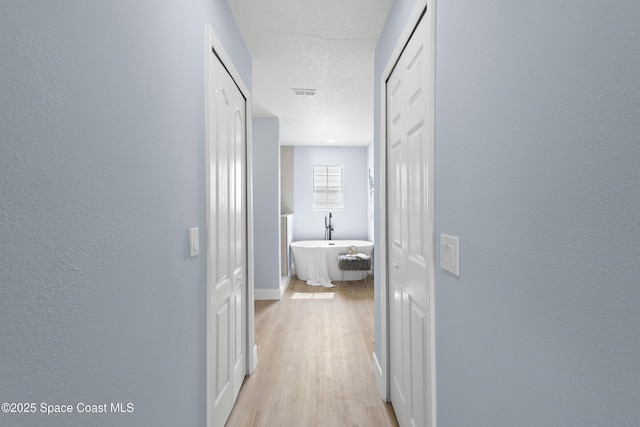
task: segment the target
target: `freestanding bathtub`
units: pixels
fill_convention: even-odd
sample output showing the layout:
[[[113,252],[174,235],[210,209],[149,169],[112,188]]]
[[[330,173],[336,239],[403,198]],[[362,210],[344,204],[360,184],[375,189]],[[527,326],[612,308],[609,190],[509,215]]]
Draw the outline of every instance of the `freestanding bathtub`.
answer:
[[[368,241],[356,240],[315,240],[313,241],[304,241],[292,242],[290,245],[294,263],[295,272],[298,278],[305,281],[309,280],[310,272],[314,270],[312,262],[318,262],[317,255],[320,253],[317,248],[326,248],[326,252],[322,254],[327,256],[329,278],[333,281],[347,281],[362,280],[367,277],[369,271],[343,271],[338,268],[338,256],[347,253],[348,246],[355,246],[358,253],[362,253],[372,256],[374,244]]]

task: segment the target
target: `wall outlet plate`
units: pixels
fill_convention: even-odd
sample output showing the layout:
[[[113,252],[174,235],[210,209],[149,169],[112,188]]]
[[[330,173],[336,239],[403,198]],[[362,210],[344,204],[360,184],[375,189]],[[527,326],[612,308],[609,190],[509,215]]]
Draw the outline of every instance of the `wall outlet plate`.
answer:
[[[440,237],[440,264],[441,268],[459,277],[459,238],[457,237],[441,234]]]

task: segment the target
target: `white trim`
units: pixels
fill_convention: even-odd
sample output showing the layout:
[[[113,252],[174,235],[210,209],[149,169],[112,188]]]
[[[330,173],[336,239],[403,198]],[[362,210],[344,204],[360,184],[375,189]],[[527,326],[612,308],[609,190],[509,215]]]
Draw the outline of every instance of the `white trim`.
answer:
[[[247,202],[247,270],[248,274],[247,281],[247,349],[253,349],[253,352],[247,352],[247,374],[250,375],[254,372],[258,362],[257,353],[257,347],[255,343],[254,281],[255,277],[254,264],[254,248],[253,185],[252,166],[253,162],[252,145],[252,111],[250,94],[247,91],[247,130],[246,153],[246,164],[247,170],[246,174],[247,186],[246,192]]]
[[[253,215],[252,156],[252,131],[251,94],[224,47],[211,25],[207,24],[205,28],[205,71],[208,67],[207,62],[212,47],[240,90],[246,101],[246,110],[245,114],[246,120],[246,211],[247,231],[246,241],[247,245],[246,264],[247,273],[246,282],[246,346],[245,351],[247,375],[251,375],[256,369],[258,357],[255,342],[254,284],[254,264]],[[207,425],[210,425],[210,418],[212,413],[211,402],[207,401]],[[208,121],[205,119],[206,135],[209,135]],[[205,96],[205,112],[208,108],[206,94]],[[205,72],[205,91],[208,76]]]
[[[278,300],[282,299],[290,284],[291,278],[291,273],[287,276],[281,276],[280,285],[278,289],[273,288],[269,289],[255,289],[254,292],[255,300]]]
[[[430,299],[430,317],[429,332],[430,336],[429,345],[430,370],[429,374],[431,382],[430,386],[431,394],[431,427],[437,427],[437,402],[436,361],[436,334],[435,321],[436,323],[435,272],[436,266],[435,261],[437,246],[435,231],[435,154],[436,147],[435,130],[436,123],[435,116],[436,66],[436,41],[437,33],[436,26],[437,0],[432,0],[430,4],[432,9],[429,18],[431,19],[430,50],[430,54],[432,65],[430,69],[432,89],[430,93],[432,97],[430,104],[432,113],[426,119],[431,121],[431,129],[433,141],[429,155],[430,164],[429,165],[431,172],[430,176],[431,180],[428,203],[430,207],[429,212],[431,220],[429,226],[431,233],[430,237],[432,250],[429,261],[430,275],[430,287],[428,295]]]
[[[379,243],[377,249],[380,255],[380,284],[379,288],[380,296],[380,321],[381,359],[378,365],[380,369],[380,377],[378,388],[384,401],[390,402],[389,357],[389,314],[388,281],[387,264],[388,266],[387,243],[387,204],[386,189],[387,185],[386,146],[386,82],[387,78],[383,75],[381,82],[381,88],[380,97],[381,109],[380,124],[381,128],[380,139],[380,168],[378,172],[380,176],[379,183],[380,205],[378,219],[380,226]]]
[[[388,261],[387,238],[387,199],[386,195],[387,173],[386,158],[387,152],[386,129],[386,83],[405,46],[408,42],[426,7],[430,8],[430,16],[432,20],[431,35],[431,48],[432,60],[435,61],[436,9],[436,0],[417,0],[415,5],[392,52],[381,76],[380,85],[380,107],[381,111],[380,120],[380,198],[379,204],[380,222],[380,243],[379,247],[381,263],[380,268],[381,334],[381,352],[380,377],[376,377],[379,389],[384,400],[390,401],[390,392],[389,357],[390,353],[389,338],[389,315],[388,278],[387,267]],[[436,387],[435,312],[435,289],[431,288],[429,298],[430,310],[429,329],[430,339],[430,356],[431,417],[430,427],[436,427],[437,423]],[[431,274],[431,286],[435,286],[435,234],[431,238],[433,248],[429,262]],[[434,191],[430,191],[429,206],[433,209],[433,195]],[[435,83],[435,64],[432,70],[432,83]],[[433,161],[435,154],[430,152],[430,156]],[[432,234],[435,225],[431,224]],[[432,171],[434,165],[428,165]],[[378,360],[374,352],[374,360]],[[436,125],[433,120],[432,126]]]
[[[286,276],[281,276],[280,289],[280,298],[281,300],[290,285],[291,277],[291,272]]]
[[[258,349],[257,345],[254,345],[252,353],[253,353],[253,365],[251,368],[252,373],[257,368],[258,358]]]
[[[255,299],[256,300],[280,300],[281,298],[280,293],[280,289],[277,289],[274,288],[270,289],[255,289],[254,293]]]
[[[385,385],[382,369],[375,352],[374,351],[372,355],[373,361],[373,371],[379,393],[384,396],[386,393],[386,383]],[[385,401],[389,401],[386,398]]]

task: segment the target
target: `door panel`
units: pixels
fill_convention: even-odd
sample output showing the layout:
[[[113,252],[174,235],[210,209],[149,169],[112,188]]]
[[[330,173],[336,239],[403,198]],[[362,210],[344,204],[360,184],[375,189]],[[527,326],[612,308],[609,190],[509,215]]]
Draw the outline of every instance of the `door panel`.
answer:
[[[411,358],[410,365],[412,368],[412,377],[419,378],[425,378],[426,364],[426,351],[425,338],[427,333],[426,324],[426,313],[412,300],[410,300],[410,315],[411,347]],[[426,404],[425,386],[419,381],[413,381],[411,393],[411,410],[412,418],[418,426],[424,425]]]
[[[229,332],[231,321],[230,317],[231,313],[231,309],[229,305],[229,300],[225,300],[216,308],[215,325],[216,325],[215,340],[217,348],[228,348],[231,336]],[[223,351],[217,355],[215,370],[216,374],[215,381],[216,386],[214,399],[216,403],[216,406],[220,406],[221,402],[224,398],[229,396],[227,392],[230,386],[231,378],[228,368],[228,353]],[[220,287],[224,288],[228,284],[228,280],[223,282]]]
[[[211,50],[208,54],[207,65],[207,300],[208,381],[208,426],[222,427],[229,416],[245,375],[246,336],[246,310],[245,306],[246,292],[246,187],[245,172],[246,164],[245,99],[216,55]]]
[[[432,131],[429,127],[428,110],[430,102],[428,41],[429,19],[423,18],[401,56],[387,82],[387,117],[388,201],[389,243],[389,284],[393,302],[390,306],[390,349],[391,401],[401,426],[431,426],[430,387],[430,341],[429,322],[430,314],[429,297],[432,287],[432,239],[433,215],[429,207],[430,168],[433,146]]]
[[[237,271],[235,277],[236,284],[233,298],[235,319],[234,320],[234,326],[233,330],[235,334],[233,342],[230,346],[233,350],[233,392],[234,400],[238,394],[242,385],[245,374],[245,354],[244,350],[245,346],[245,326],[243,312],[243,306],[245,299],[243,295],[243,287],[242,289],[243,279],[242,272]]]
[[[403,337],[404,333],[407,329],[402,320],[403,302],[404,291],[399,284],[394,283],[393,303],[391,310],[394,314],[394,319],[392,333],[394,338],[392,339],[391,358],[392,362],[391,367],[392,388],[396,395],[392,395],[392,402],[395,408],[397,401],[403,408],[406,404],[404,393],[406,381],[405,380],[406,375],[405,371],[406,365],[403,363],[394,363],[400,360],[403,354],[402,351],[404,345],[404,341]]]

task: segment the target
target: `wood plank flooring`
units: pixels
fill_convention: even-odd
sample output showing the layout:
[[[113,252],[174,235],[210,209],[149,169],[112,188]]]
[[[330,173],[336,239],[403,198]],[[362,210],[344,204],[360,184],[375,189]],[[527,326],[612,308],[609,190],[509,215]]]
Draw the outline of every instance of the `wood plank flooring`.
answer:
[[[335,288],[312,287],[294,277],[283,299],[279,301],[255,301],[256,342],[258,349],[258,365],[254,374],[246,379],[226,426],[284,427],[293,426],[335,427],[344,426],[398,426],[391,404],[384,403],[377,390],[373,374],[371,357],[374,350],[374,333],[373,280],[346,282],[334,282]]]

